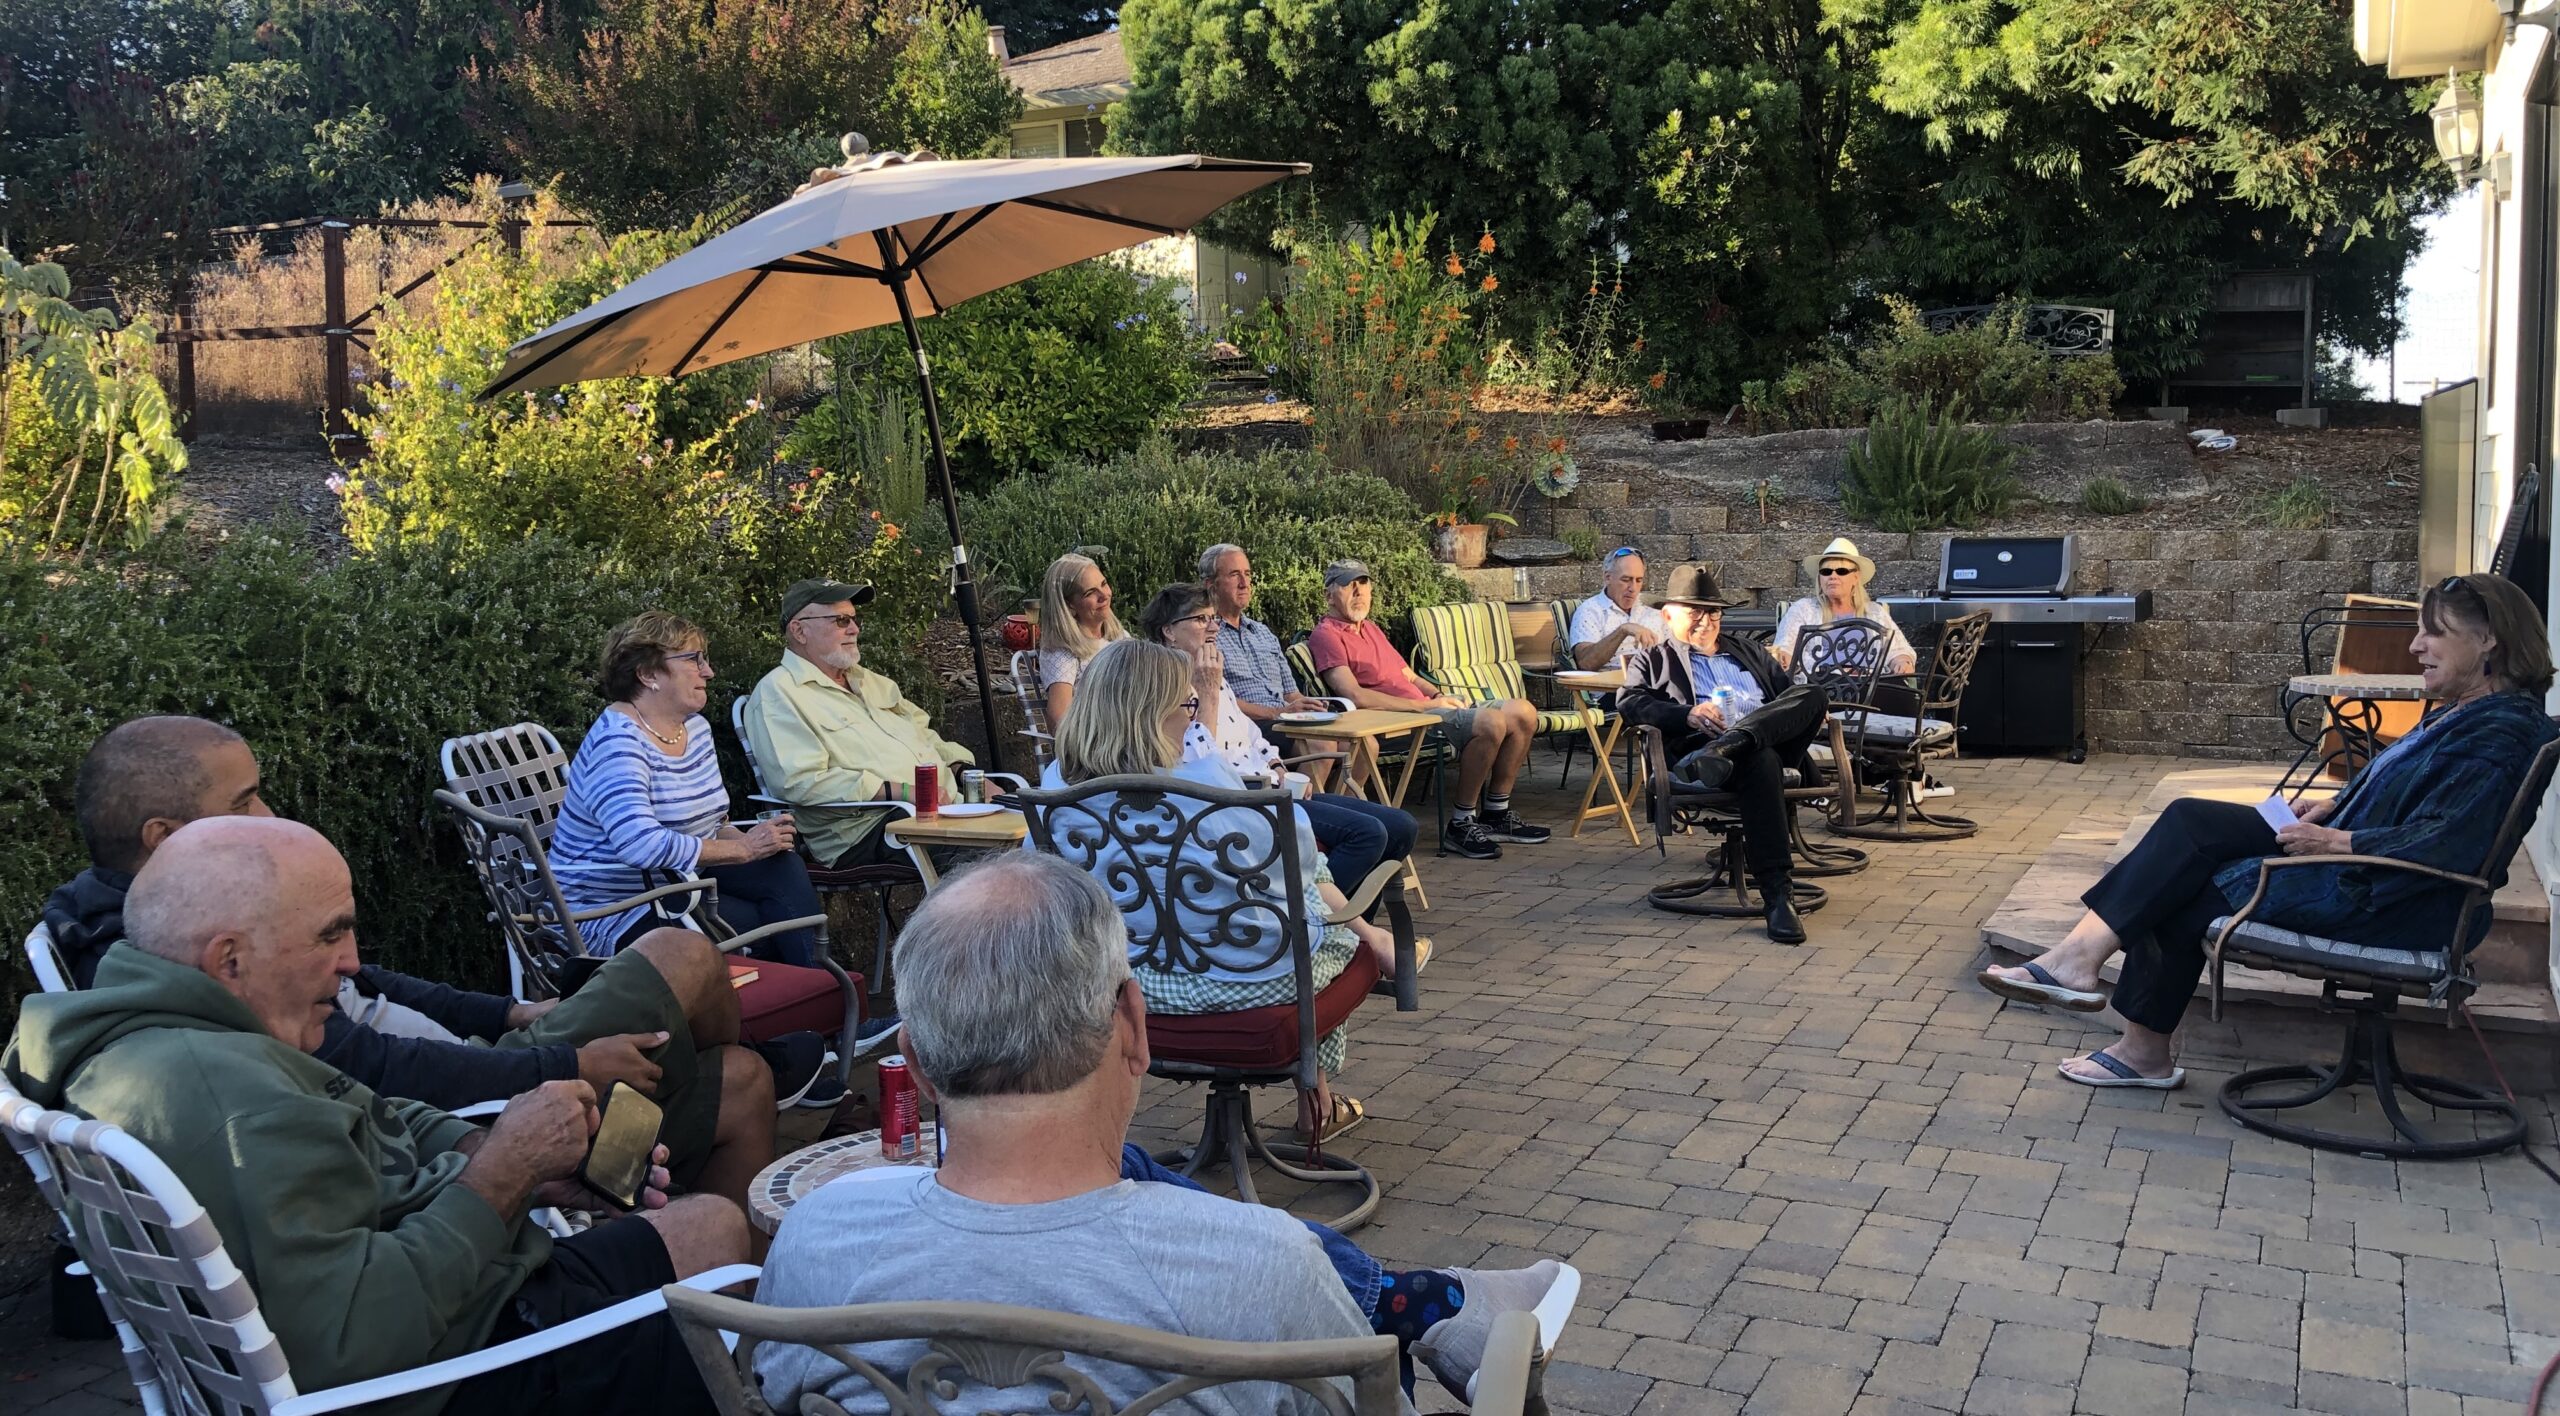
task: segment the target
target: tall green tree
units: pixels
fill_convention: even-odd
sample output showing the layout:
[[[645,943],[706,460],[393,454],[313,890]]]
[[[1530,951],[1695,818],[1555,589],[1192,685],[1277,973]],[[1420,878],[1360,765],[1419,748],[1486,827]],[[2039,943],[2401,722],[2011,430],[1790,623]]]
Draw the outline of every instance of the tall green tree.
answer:
[[[817,163],[834,160],[838,134],[861,130],[876,149],[928,146],[951,156],[980,156],[1001,144],[1021,104],[988,51],[984,20],[943,0],[602,0],[592,16],[544,5],[525,12],[505,39],[507,51],[473,67],[473,116],[515,172],[555,182],[571,205],[616,228],[676,225],[737,198],[775,200]]]
[[[1107,31],[1117,23],[1118,5],[1089,0],[986,0],[978,6],[989,26],[1004,26],[1009,53],[1018,56]]]

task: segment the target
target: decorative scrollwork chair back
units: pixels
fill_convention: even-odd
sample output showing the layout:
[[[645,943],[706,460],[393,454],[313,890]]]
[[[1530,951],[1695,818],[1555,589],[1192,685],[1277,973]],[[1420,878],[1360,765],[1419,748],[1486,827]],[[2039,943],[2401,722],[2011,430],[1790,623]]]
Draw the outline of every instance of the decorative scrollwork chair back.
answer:
[[[1395,1340],[1376,1336],[1290,1342],[1242,1342],[1186,1337],[1091,1317],[996,1304],[928,1302],[849,1305],[831,1308],[775,1308],[710,1294],[669,1288],[665,1299],[722,1416],[775,1416],[754,1371],[758,1354],[773,1345],[805,1347],[843,1366],[896,1416],[929,1416],[982,1410],[995,1393],[1028,1391],[1039,1408],[1095,1416],[1130,1416],[1172,1408],[1191,1393],[1249,1383],[1284,1383],[1333,1416],[1390,1416],[1402,1408]],[[1473,1410],[1489,1415],[1522,1411],[1537,1338],[1535,1321],[1523,1312],[1496,1321]],[[1084,1358],[1127,1367],[1165,1379],[1126,1407],[1116,1405],[1087,1372]],[[903,1372],[866,1359],[856,1348],[890,1342],[910,1356]],[[844,1408],[827,1396],[804,1392],[799,1410],[818,1416],[839,1416]]]
[[[1881,676],[1892,638],[1878,622],[1862,617],[1840,617],[1825,623],[1802,626],[1791,650],[1790,672],[1800,681],[1822,689],[1834,706],[1871,706],[1874,686]]]

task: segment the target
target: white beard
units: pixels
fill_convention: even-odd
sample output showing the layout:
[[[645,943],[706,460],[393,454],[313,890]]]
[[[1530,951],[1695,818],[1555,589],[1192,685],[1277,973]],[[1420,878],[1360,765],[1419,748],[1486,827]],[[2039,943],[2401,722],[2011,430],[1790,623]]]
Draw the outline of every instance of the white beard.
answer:
[[[1366,621],[1370,616],[1370,611],[1366,609],[1353,609],[1346,607],[1340,613],[1340,617],[1348,623],[1357,625]]]
[[[836,650],[812,656],[812,661],[822,668],[835,673],[847,673],[860,666],[860,652],[858,643]]]

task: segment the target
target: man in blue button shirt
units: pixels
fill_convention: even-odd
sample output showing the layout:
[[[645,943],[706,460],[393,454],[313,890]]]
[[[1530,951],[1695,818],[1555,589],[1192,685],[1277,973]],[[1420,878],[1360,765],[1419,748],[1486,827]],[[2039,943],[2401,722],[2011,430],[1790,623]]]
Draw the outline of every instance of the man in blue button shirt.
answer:
[[[1799,943],[1807,936],[1793,903],[1784,770],[1804,765],[1805,750],[1822,728],[1828,705],[1820,690],[1792,683],[1767,650],[1754,642],[1722,635],[1722,612],[1733,602],[1721,592],[1709,567],[1693,564],[1673,569],[1662,606],[1674,637],[1644,651],[1629,667],[1629,682],[1617,704],[1624,719],[1661,731],[1674,778],[1686,788],[1730,792],[1744,829],[1743,847],[1750,876],[1766,903],[1767,934],[1775,942]]]

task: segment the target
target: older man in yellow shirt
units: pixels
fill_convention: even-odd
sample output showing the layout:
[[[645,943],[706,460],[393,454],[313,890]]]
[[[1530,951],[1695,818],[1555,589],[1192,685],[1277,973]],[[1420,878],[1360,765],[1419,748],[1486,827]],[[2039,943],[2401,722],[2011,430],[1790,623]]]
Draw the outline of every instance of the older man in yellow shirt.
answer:
[[[928,760],[939,763],[942,801],[954,801],[956,768],[974,761],[968,749],[936,735],[925,712],[906,699],[896,682],[860,667],[858,607],[871,601],[875,590],[868,584],[805,579],[787,589],[781,607],[786,650],[780,666],[764,675],[750,696],[744,718],[745,734],[770,792],[791,804],[801,839],[814,862],[835,869],[889,862],[898,856],[882,829],[886,813],[827,809],[818,803],[911,800],[915,767]]]

